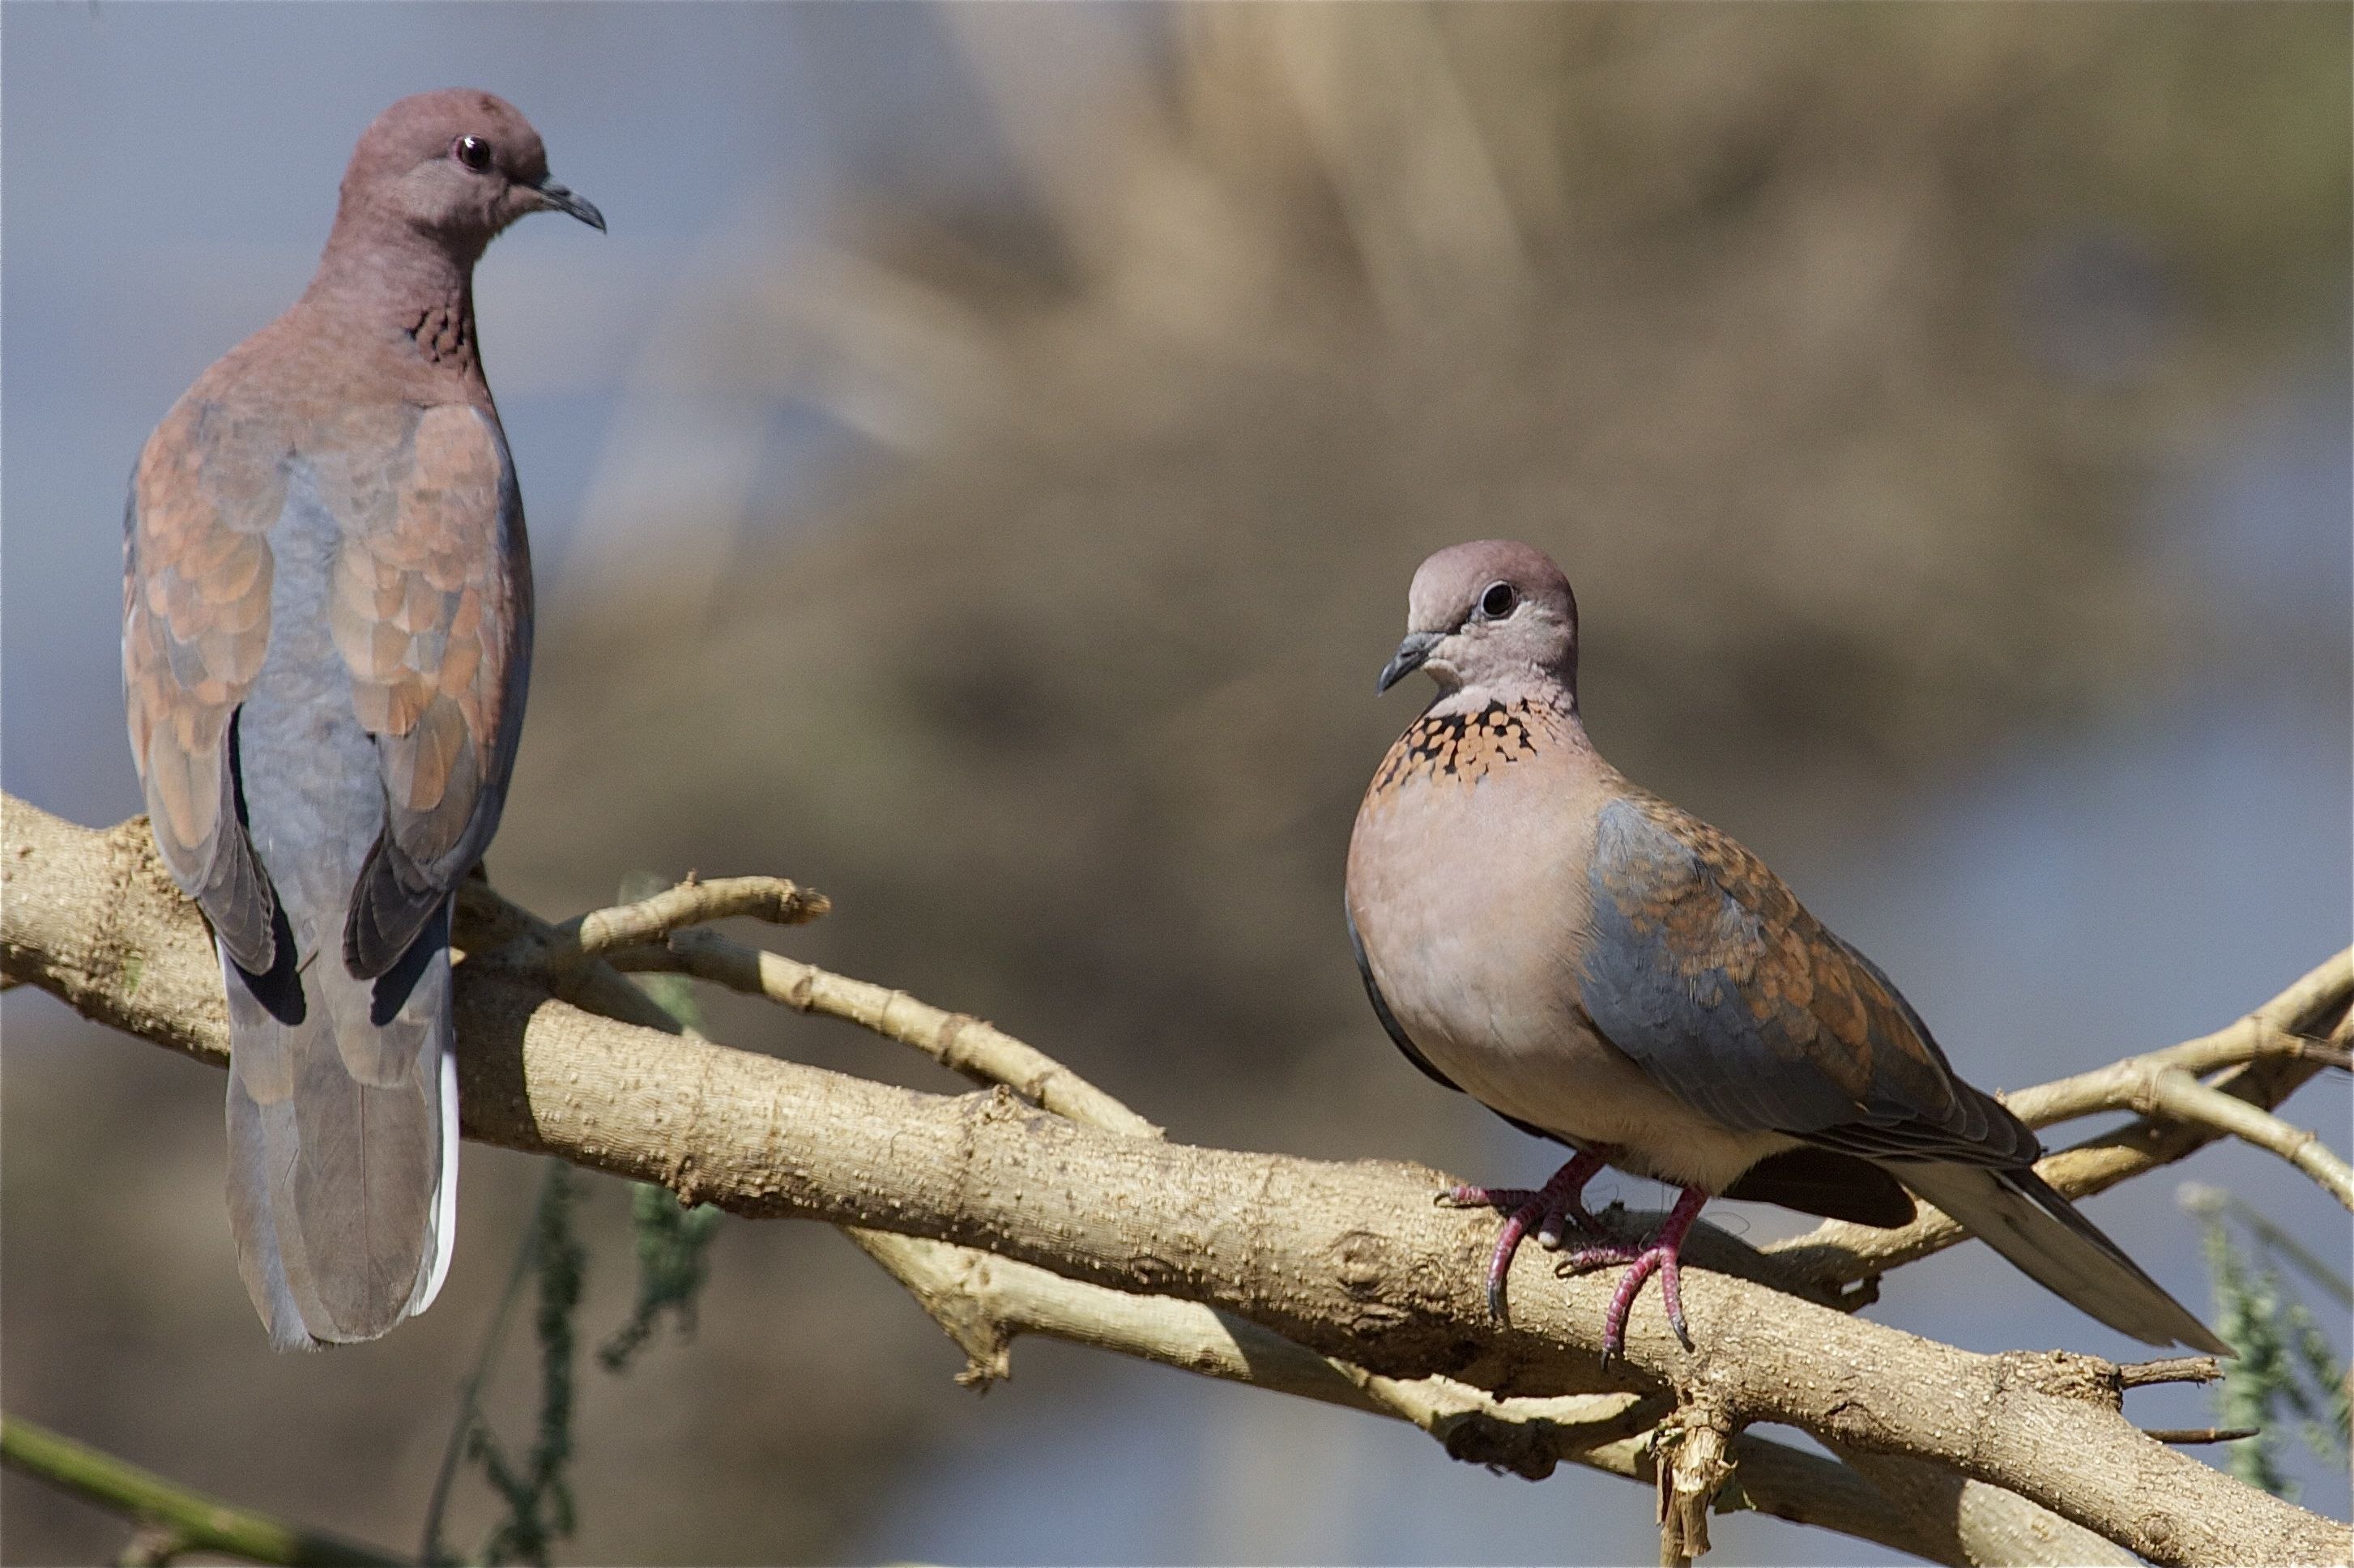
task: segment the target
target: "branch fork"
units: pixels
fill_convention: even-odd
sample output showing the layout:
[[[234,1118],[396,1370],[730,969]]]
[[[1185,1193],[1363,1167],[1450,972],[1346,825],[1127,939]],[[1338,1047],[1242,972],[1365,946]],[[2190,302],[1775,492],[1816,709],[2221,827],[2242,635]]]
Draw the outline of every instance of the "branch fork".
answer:
[[[711,891],[745,880],[767,883],[760,906],[815,914],[767,880],[727,878],[552,927],[474,881],[461,891],[460,1052],[464,1129],[472,1137],[674,1186],[750,1216],[815,1218],[844,1226],[931,1309],[967,1355],[977,1386],[1009,1371],[1012,1339],[1041,1332],[1415,1422],[1453,1454],[1542,1474],[1549,1457],[1652,1481],[1665,1498],[1662,1545],[1687,1556],[1705,1547],[1706,1512],[1748,1505],[1949,1563],[2115,1561],[2118,1547],[2175,1563],[2346,1560],[2345,1529],[2223,1478],[2134,1429],[2115,1408],[2126,1374],[2081,1357],[2102,1397],[2044,1387],[2025,1362],[1971,1355],[1778,1294],[1739,1277],[1757,1267],[1836,1291],[1952,1239],[1829,1229],[1687,1272],[1700,1347],[1695,1356],[1639,1317],[1623,1365],[1597,1378],[1600,1281],[1543,1279],[1507,1326],[1488,1319],[1473,1267],[1479,1222],[1428,1203],[1435,1171],[1187,1148],[1032,1047],[963,1016],[686,925],[700,910],[745,908]],[[143,821],[94,833],[6,800],[0,906],[7,980],[48,989],[85,1013],[217,1065],[227,1060],[217,963],[201,920],[154,864]],[[854,1022],[924,1049],[964,1075],[1017,1088],[1028,1102],[950,1101],[694,1041],[607,960],[695,974]],[[2185,1072],[2221,1071],[2205,1086],[2266,1112],[2325,1064],[2278,1042],[2336,1036],[2354,994],[2354,962],[2342,954],[2232,1028],[2155,1055]],[[2090,1192],[2190,1152],[2222,1133],[2156,1117],[2044,1162],[2064,1192]],[[1799,1425],[1842,1458],[1803,1453],[1740,1430],[1749,1421]]]

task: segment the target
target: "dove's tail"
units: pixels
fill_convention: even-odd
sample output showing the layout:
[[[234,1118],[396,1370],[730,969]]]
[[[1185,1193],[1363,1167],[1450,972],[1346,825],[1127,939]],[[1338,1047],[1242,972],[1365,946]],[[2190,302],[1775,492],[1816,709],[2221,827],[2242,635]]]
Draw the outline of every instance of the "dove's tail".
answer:
[[[1941,1163],[1894,1167],[1905,1184],[1975,1234],[2037,1282],[2108,1326],[2146,1343],[2165,1347],[2178,1341],[2213,1354],[2231,1356],[2237,1353],[2145,1273],[2118,1246],[2030,1169],[1999,1169]]]
[[[279,913],[277,961],[267,975],[249,975],[222,952],[231,1024],[228,1199],[241,1275],[277,1349],[372,1340],[430,1304],[447,1272],[454,1234],[458,1140],[446,905],[390,972],[374,982],[350,975],[337,940],[321,944],[297,960],[295,936]]]

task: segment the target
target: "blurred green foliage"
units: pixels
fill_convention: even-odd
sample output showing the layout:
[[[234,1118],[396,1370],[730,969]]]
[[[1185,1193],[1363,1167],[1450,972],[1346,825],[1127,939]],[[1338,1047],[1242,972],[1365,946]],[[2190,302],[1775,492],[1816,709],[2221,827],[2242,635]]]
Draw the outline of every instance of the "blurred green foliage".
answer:
[[[2337,1358],[2313,1311],[2282,1271],[2283,1264],[2337,1303],[2340,1312],[2354,1308],[2354,1285],[2235,1194],[2198,1183],[2183,1184],[2180,1203],[2202,1222],[2203,1245],[2217,1298],[2216,1330],[2240,1352],[2226,1363],[2215,1394],[2220,1425],[2230,1429],[2256,1428],[2256,1435],[2230,1445],[2229,1471],[2243,1482],[2293,1499],[2298,1489],[2278,1467],[2278,1436],[2293,1418],[2303,1441],[2318,1457],[2343,1467],[2350,1455],[2349,1368]],[[2251,1244],[2245,1251],[2232,1234],[2235,1221]]]

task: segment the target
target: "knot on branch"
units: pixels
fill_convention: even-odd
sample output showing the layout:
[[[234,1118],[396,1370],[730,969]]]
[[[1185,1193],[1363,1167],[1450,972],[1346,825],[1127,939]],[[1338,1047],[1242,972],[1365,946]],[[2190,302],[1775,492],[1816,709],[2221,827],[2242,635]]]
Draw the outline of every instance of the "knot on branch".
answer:
[[[2100,1358],[2054,1350],[2042,1352],[2013,1351],[1999,1355],[1998,1388],[2025,1388],[2038,1393],[2095,1404],[2110,1410],[2120,1410],[2126,1380],[2116,1365]]]

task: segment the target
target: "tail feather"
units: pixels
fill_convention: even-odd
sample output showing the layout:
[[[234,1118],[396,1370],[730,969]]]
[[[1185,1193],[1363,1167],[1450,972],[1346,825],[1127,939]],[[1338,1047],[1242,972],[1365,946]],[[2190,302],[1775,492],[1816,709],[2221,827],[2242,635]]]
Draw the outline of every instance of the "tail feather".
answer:
[[[313,953],[298,976],[299,1007],[249,982],[224,953],[231,1024],[229,1204],[242,1276],[277,1348],[300,1348],[374,1339],[430,1303],[447,1272],[454,1229],[457,1148],[446,910],[419,940],[432,944],[405,996],[390,1000],[345,968],[339,944]]]
[[[2031,1277],[2109,1327],[2146,1343],[2165,1347],[2178,1341],[2210,1353],[2231,1357],[2235,1351],[2152,1279],[2113,1242],[2030,1169],[1997,1169],[1939,1163],[1899,1166],[1903,1182],[1974,1233]]]

